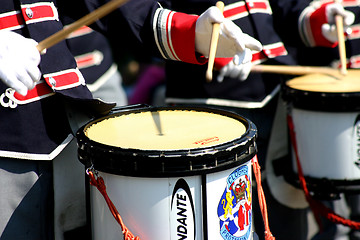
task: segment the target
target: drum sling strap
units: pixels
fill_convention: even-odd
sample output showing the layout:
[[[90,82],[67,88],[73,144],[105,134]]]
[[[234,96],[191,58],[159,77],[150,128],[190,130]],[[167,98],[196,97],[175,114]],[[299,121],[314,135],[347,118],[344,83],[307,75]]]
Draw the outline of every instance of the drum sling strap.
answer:
[[[360,222],[356,222],[342,217],[337,214],[331,209],[327,207],[321,202],[316,200],[311,196],[307,187],[306,182],[300,162],[297,148],[296,139],[296,133],[294,128],[294,124],[291,115],[287,115],[287,121],[289,130],[290,140],[294,150],[296,161],[298,171],[298,175],[301,187],[304,192],[307,201],[314,215],[316,221],[321,232],[323,229],[320,218],[321,215],[334,223],[344,225],[356,230],[360,230]]]
[[[265,232],[265,240],[275,240],[275,238],[272,234],[270,230],[269,225],[267,207],[266,201],[261,182],[261,171],[260,166],[257,159],[257,155],[255,155],[255,156],[252,160],[252,164],[255,177],[257,185],[258,199],[261,212],[264,223]]]
[[[119,224],[122,230],[122,232],[124,236],[124,240],[139,240],[141,239],[137,236],[135,237],[125,225],[122,219],[115,206],[109,197],[107,193],[106,188],[104,181],[102,177],[98,175],[94,169],[88,168],[86,172],[90,179],[90,184],[96,187],[103,196],[110,210],[110,211],[115,219]]]
[[[115,206],[109,197],[107,193],[105,183],[102,177],[98,175],[94,168],[91,167],[86,170],[86,172],[89,177],[90,181],[90,185],[95,186],[103,196],[108,206],[110,211],[115,219],[119,224],[122,230],[124,236],[124,240],[141,240],[138,236],[135,237],[125,225],[122,219]],[[265,240],[275,240],[275,238],[270,231],[268,219],[267,206],[261,182],[261,170],[257,158],[256,154],[252,160],[253,169],[257,184],[257,189],[259,197],[259,203],[264,223],[265,231]]]

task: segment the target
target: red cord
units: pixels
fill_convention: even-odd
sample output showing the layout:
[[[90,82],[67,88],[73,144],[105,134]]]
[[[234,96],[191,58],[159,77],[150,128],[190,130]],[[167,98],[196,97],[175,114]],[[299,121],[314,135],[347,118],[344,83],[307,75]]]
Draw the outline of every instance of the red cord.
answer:
[[[314,214],[315,219],[321,231],[323,230],[322,223],[321,225],[320,215],[324,216],[329,220],[334,223],[341,224],[349,227],[353,229],[360,230],[360,223],[342,217],[338,215],[332,210],[320,202],[312,198],[308,190],[303,172],[299,159],[297,146],[296,141],[296,135],[292,117],[288,115],[287,119],[289,130],[290,135],[290,139],[294,149],[300,184],[304,192],[306,200],[307,200]]]
[[[90,184],[96,187],[103,196],[110,210],[110,211],[115,219],[120,225],[124,236],[124,240],[140,240],[140,238],[139,237],[135,237],[125,225],[122,220],[122,219],[115,206],[110,199],[106,191],[106,187],[103,179],[100,175],[99,177],[95,178],[94,173],[90,170],[88,168],[87,173],[90,179]]]
[[[265,240],[275,240],[275,238],[272,234],[270,230],[268,218],[267,206],[264,193],[263,190],[261,180],[261,171],[256,154],[252,161],[253,169],[257,184],[258,198],[259,203],[264,223],[265,231]]]

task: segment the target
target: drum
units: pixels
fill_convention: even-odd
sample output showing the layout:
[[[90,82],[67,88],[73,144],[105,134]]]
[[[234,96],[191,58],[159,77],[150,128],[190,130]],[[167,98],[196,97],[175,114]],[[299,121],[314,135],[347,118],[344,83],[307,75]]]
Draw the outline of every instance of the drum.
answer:
[[[252,239],[254,234],[252,230],[251,161],[256,155],[256,127],[252,122],[234,113],[208,108],[184,107],[144,107],[124,110],[112,113],[104,117],[90,122],[81,128],[77,133],[79,160],[87,166],[93,166],[104,180],[109,197],[113,202],[129,230],[143,240],[176,239],[207,239],[211,240],[226,239]],[[121,228],[116,223],[99,192],[91,188],[90,196],[93,239],[122,239]]]
[[[337,197],[340,192],[359,192],[360,166],[360,88],[359,73],[355,70],[349,70],[347,75],[340,78],[336,78],[329,75],[315,74],[311,74],[292,79],[285,84],[283,90],[283,98],[288,103],[289,115],[291,118],[296,136],[295,143],[297,147],[297,151],[301,165],[309,190],[313,192],[315,197],[324,198],[330,198]],[[297,173],[296,160],[293,150],[292,172]],[[291,181],[295,179],[297,175],[286,178]]]

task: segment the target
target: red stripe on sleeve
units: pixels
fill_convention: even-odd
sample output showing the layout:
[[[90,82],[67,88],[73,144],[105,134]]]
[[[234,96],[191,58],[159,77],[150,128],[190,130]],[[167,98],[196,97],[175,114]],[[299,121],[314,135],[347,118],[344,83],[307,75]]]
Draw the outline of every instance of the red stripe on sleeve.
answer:
[[[195,53],[195,31],[196,21],[199,17],[182,13],[175,13],[172,19],[171,26],[171,38],[173,45],[174,50],[181,61],[189,63],[198,64],[204,64],[206,61],[204,57],[197,57]]]

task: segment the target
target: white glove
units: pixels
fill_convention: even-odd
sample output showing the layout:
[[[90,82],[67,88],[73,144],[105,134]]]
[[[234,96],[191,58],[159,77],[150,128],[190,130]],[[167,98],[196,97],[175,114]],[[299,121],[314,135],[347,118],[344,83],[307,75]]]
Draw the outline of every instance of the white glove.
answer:
[[[224,77],[236,78],[242,81],[246,80],[251,70],[252,66],[251,59],[252,61],[252,54],[250,49],[245,49],[245,51],[240,55],[235,55],[232,61],[231,61],[220,70],[217,79],[218,82],[222,82]]]
[[[22,95],[26,95],[28,90],[34,88],[36,82],[40,80],[41,76],[41,73],[38,67],[41,58],[39,52],[36,47],[37,42],[31,39],[28,39],[12,31],[2,30],[4,31],[0,31],[0,79],[7,85]]]
[[[202,14],[201,14],[196,23],[195,36],[195,50],[206,57],[207,57],[209,53],[211,35],[212,31],[212,23],[220,23],[220,32],[218,45],[216,53],[216,57],[223,57],[221,58],[232,57],[239,54],[244,52],[246,48],[257,51],[261,51],[262,47],[261,43],[255,39],[246,34],[244,34],[240,28],[230,20],[225,18],[221,12],[216,6],[211,7]]]
[[[337,42],[338,40],[337,31],[335,23],[335,15],[339,15],[343,17],[343,23],[345,32],[349,31],[348,30],[348,27],[353,24],[355,19],[355,15],[351,12],[344,9],[342,5],[338,3],[334,3],[332,4],[328,4],[326,7],[325,12],[328,23],[322,25],[322,29],[321,30],[323,35],[328,41],[333,42]]]

